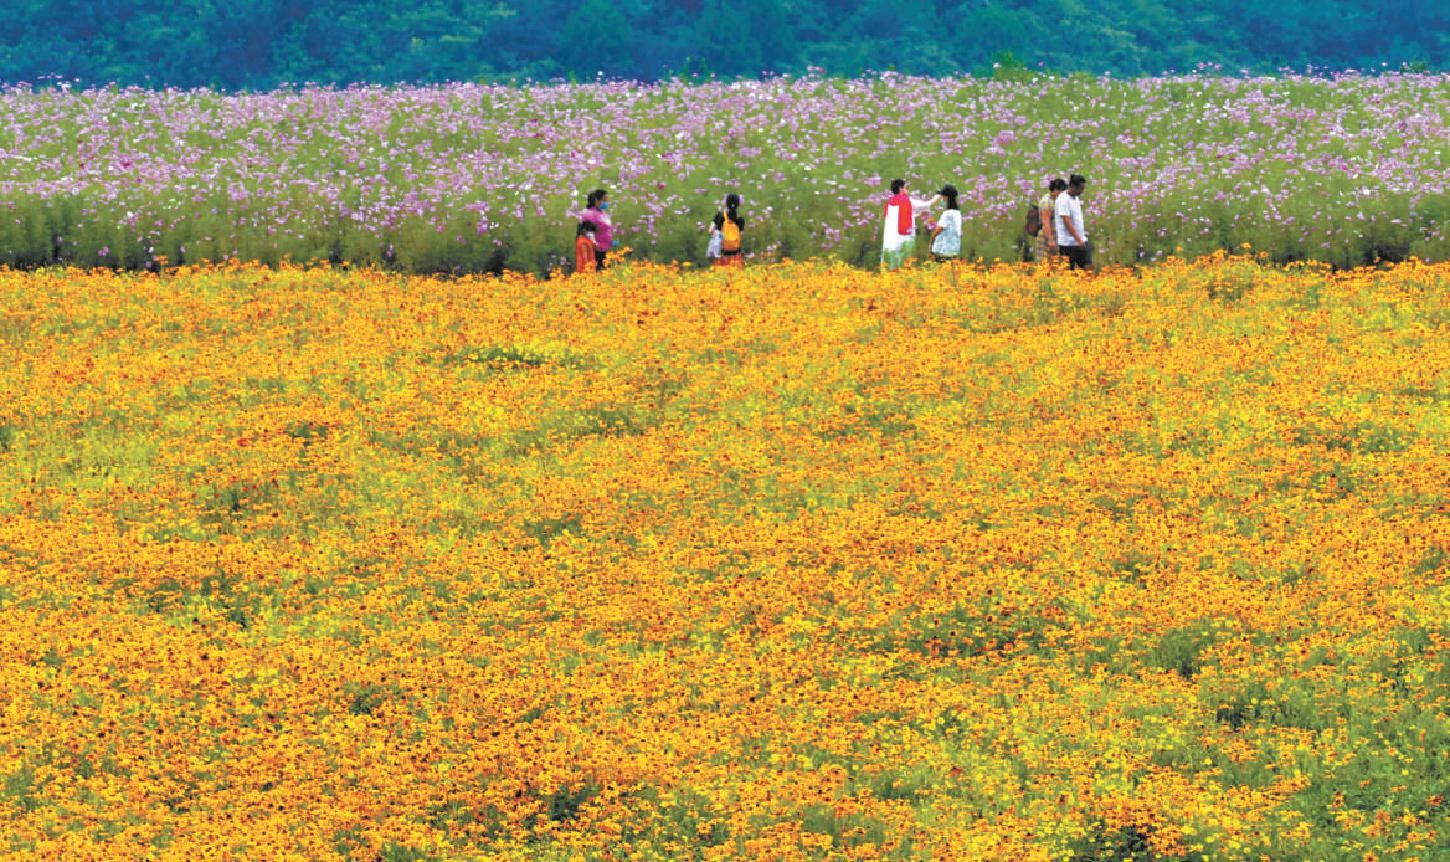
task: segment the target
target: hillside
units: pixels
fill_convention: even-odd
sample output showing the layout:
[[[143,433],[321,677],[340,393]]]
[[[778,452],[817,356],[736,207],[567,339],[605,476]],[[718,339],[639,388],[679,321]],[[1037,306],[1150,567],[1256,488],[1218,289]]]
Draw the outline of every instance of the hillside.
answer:
[[[53,74],[82,82],[268,89],[281,83],[426,82],[596,76],[653,80],[679,73],[713,73],[730,76],[799,72],[813,66],[841,76],[886,69],[929,75],[991,72],[995,62],[1058,70],[1137,75],[1190,70],[1201,64],[1219,64],[1229,71],[1294,69],[1446,68],[1450,60],[1450,10],[1428,0],[1316,0],[1246,4],[1217,0],[1111,2],[1107,0],[1064,0],[988,2],[693,0],[489,2],[454,0],[261,0],[243,5],[200,0],[160,3],[153,0],[11,0],[18,9],[0,35],[0,82],[31,82]]]

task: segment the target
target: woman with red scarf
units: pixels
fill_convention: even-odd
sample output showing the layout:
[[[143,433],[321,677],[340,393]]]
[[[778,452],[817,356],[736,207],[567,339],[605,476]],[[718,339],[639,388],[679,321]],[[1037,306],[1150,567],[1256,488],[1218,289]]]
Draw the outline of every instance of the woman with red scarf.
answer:
[[[907,182],[902,179],[894,179],[890,186],[892,195],[885,204],[883,238],[882,265],[884,270],[895,270],[904,265],[911,257],[915,244],[915,210],[931,207],[939,199],[939,195],[927,200],[912,199],[907,190]]]

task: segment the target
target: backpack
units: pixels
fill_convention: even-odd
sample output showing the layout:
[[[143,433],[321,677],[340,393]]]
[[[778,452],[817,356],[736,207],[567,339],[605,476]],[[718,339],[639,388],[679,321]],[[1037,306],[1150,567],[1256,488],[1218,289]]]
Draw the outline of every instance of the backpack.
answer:
[[[1025,222],[1025,231],[1029,236],[1036,237],[1041,233],[1043,226],[1040,210],[1036,203],[1032,203],[1029,208]]]
[[[723,225],[721,231],[722,237],[721,252],[732,254],[737,253],[741,250],[742,238],[740,227],[727,214],[723,221]]]

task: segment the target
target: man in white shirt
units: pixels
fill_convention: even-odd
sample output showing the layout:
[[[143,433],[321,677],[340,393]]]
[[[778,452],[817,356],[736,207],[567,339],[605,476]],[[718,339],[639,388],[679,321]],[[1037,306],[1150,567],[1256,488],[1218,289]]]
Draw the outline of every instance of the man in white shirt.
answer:
[[[1074,173],[1069,180],[1066,193],[1058,196],[1055,203],[1054,227],[1056,240],[1062,255],[1068,259],[1071,269],[1092,269],[1091,250],[1087,236],[1080,197],[1085,188],[1086,178]]]

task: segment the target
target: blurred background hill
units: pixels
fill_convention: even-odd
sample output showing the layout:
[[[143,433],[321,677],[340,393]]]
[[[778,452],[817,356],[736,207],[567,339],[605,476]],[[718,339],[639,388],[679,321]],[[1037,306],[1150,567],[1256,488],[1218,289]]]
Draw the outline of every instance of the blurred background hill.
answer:
[[[1001,0],[992,3],[936,0],[653,0],[620,3],[613,0],[248,0],[5,0],[7,26],[0,29],[0,81],[37,83],[52,75],[92,83],[268,89],[284,83],[419,82],[609,77],[651,80],[679,75],[753,76],[820,69],[838,76],[885,70],[934,75],[1039,69],[1137,75],[1192,70],[1201,64],[1218,65],[1228,72],[1319,69],[1450,69],[1450,5],[1440,0],[1264,0],[1252,3],[1223,0]]]

